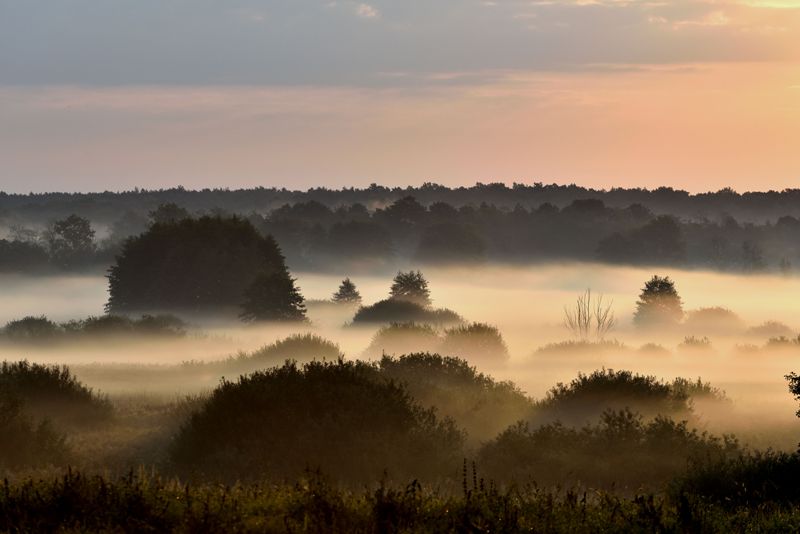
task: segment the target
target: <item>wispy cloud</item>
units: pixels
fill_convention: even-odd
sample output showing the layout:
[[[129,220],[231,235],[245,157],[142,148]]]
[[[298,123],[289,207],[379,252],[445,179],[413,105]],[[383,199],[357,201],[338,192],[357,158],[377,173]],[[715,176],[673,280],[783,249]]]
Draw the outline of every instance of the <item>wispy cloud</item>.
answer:
[[[374,7],[370,5],[365,3],[360,3],[356,8],[356,13],[359,17],[367,19],[371,19],[378,18],[380,15],[378,10]]]

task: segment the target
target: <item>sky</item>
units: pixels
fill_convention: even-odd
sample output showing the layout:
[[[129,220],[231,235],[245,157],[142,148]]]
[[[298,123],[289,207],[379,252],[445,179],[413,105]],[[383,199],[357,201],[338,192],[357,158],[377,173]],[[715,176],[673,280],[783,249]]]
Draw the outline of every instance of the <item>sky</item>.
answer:
[[[457,0],[283,1],[193,0],[0,0],[0,190],[13,192],[122,190],[134,188],[279,186],[300,189],[317,186],[414,185],[430,181],[452,186],[478,182],[571,183],[601,188],[673,186],[695,192],[731,187],[740,191],[800,187],[800,0]]]

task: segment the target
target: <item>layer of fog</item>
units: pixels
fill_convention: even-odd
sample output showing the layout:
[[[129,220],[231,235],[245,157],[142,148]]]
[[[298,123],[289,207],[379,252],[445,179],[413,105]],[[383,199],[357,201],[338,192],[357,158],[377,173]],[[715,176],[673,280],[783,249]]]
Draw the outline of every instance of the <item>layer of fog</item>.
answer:
[[[511,357],[505,364],[472,363],[498,379],[510,379],[535,398],[541,397],[552,385],[600,368],[625,369],[669,380],[677,376],[702,379],[725,391],[736,405],[735,417],[722,422],[707,414],[709,429],[742,432],[755,444],[792,448],[800,429],[794,416],[795,404],[787,390],[784,374],[799,368],[800,349],[748,352],[740,349],[743,344],[764,345],[768,339],[748,337],[741,332],[715,333],[677,331],[669,333],[638,332],[632,325],[632,316],[639,291],[652,274],[668,275],[675,281],[686,311],[719,305],[737,313],[749,327],[771,320],[782,321],[797,331],[796,309],[800,290],[799,279],[760,275],[737,275],[708,272],[576,264],[519,268],[500,267],[425,269],[435,305],[452,309],[468,320],[497,325],[506,341]],[[70,364],[89,385],[111,393],[168,393],[149,378],[150,372],[139,372],[132,364],[168,366],[187,361],[220,360],[241,351],[250,351],[297,332],[311,331],[337,343],[349,358],[361,357],[378,328],[342,328],[348,316],[311,307],[310,326],[269,325],[254,327],[231,321],[194,321],[186,339],[112,340],[42,346],[0,345],[0,359]],[[58,321],[102,314],[107,292],[104,277],[29,278],[16,276],[0,278],[0,324],[28,315],[44,315]],[[606,338],[623,343],[628,348],[537,354],[535,350],[549,343],[565,341],[572,337],[563,325],[563,309],[587,288],[611,301],[619,324]],[[295,273],[306,299],[329,299],[343,276]],[[388,276],[353,276],[366,304],[386,297],[392,277]],[[709,336],[713,348],[703,351],[676,350],[685,335]],[[190,393],[211,387],[220,377],[210,376],[194,387],[184,381],[174,386],[174,394]],[[647,354],[635,350],[646,343],[658,343],[671,352]],[[769,436],[759,436],[765,428],[778,429]],[[115,380],[112,372],[98,372],[96,364],[119,375]]]

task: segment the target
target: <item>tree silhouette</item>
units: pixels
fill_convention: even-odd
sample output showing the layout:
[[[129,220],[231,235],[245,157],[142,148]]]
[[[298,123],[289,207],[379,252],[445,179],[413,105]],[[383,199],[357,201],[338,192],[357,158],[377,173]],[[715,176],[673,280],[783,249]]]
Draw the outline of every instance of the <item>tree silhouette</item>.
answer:
[[[295,280],[289,274],[288,269],[284,268],[276,272],[259,274],[246,291],[240,318],[248,322],[273,320],[278,321],[303,321],[305,317],[305,310],[304,299],[295,285]]]
[[[81,263],[88,263],[96,249],[94,242],[95,231],[91,227],[90,221],[73,213],[67,218],[54,222],[48,230],[45,237],[52,260],[61,267],[69,268]]]
[[[679,323],[683,316],[682,304],[674,283],[669,277],[662,277],[654,275],[645,285],[640,294],[633,320],[637,326],[662,326]]]
[[[336,293],[333,294],[332,300],[337,303],[346,304],[359,304],[362,302],[362,298],[355,285],[348,277],[342,281]]]
[[[189,218],[169,223],[154,223],[144,234],[126,240],[109,273],[109,300],[107,306],[109,312],[119,313],[174,310],[208,312],[232,311],[242,306],[244,297],[252,306],[256,317],[261,317],[259,310],[272,309],[269,314],[276,314],[275,307],[287,306],[282,313],[289,318],[295,316],[297,309],[292,282],[279,247],[271,236],[263,236],[247,221],[237,217],[206,217],[196,219]],[[268,297],[275,299],[270,308],[263,299]],[[273,282],[276,286],[270,290],[265,286]]]
[[[428,288],[428,282],[420,271],[411,271],[405,272],[399,271],[394,279],[390,291],[390,299],[409,301],[426,307],[431,305],[430,292]]]

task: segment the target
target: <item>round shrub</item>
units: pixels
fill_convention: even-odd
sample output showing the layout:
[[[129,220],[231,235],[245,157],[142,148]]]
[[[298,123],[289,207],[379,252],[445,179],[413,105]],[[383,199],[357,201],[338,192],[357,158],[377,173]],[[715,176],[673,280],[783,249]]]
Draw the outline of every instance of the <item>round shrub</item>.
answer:
[[[465,430],[471,442],[477,442],[493,437],[513,423],[528,416],[532,406],[531,402],[517,386],[507,381],[496,381],[491,377],[478,372],[466,360],[427,353],[415,353],[397,358],[386,356],[380,360],[379,369],[384,378],[403,383],[414,399],[424,406],[434,407],[439,414],[452,418],[460,428]]]
[[[60,333],[60,329],[57,324],[51,321],[44,316],[35,317],[33,316],[28,316],[21,319],[13,320],[6,324],[2,331],[3,336],[9,340],[14,341],[43,341],[52,340]]]
[[[280,364],[287,360],[295,360],[299,361],[316,359],[334,361],[345,357],[338,345],[320,336],[309,333],[295,334],[254,351],[248,358],[252,361],[256,361],[261,363]]]
[[[406,323],[411,322],[438,325],[459,324],[464,320],[456,313],[447,309],[431,309],[412,301],[394,298],[382,300],[372,305],[359,308],[353,319],[353,324],[385,323]]]
[[[490,362],[506,361],[509,357],[508,349],[497,327],[482,323],[472,323],[472,324],[459,326],[446,330],[440,352],[450,355],[461,357],[471,361]]]
[[[405,323],[395,323],[381,327],[372,339],[371,343],[365,352],[367,356],[376,357],[385,354],[399,354],[434,351],[441,342],[438,332],[431,325],[409,322]]]
[[[98,395],[78,381],[66,366],[44,365],[24,361],[14,362],[3,361],[0,365],[0,391],[12,395],[22,402],[25,412],[37,418],[51,418],[56,424],[79,425],[90,424],[105,420],[112,415],[112,408],[109,400]]]
[[[688,381],[676,382],[672,384],[661,381],[655,377],[636,374],[629,371],[615,371],[610,369],[596,370],[588,375],[580,373],[569,384],[559,383],[549,391],[544,399],[536,403],[533,421],[539,423],[559,421],[567,425],[582,425],[596,420],[607,410],[618,410],[629,408],[638,412],[647,417],[666,415],[684,418],[692,415],[690,396],[695,390],[688,386],[693,383]]]
[[[688,333],[696,335],[733,335],[740,334],[745,328],[745,323],[737,314],[730,310],[722,307],[709,307],[691,311],[687,315],[684,324],[684,330]]]
[[[401,386],[376,379],[376,369],[368,364],[338,361],[334,362],[313,362],[300,367],[293,363],[241,377],[235,382],[223,381],[200,410],[194,414],[180,430],[171,453],[173,464],[180,473],[215,479],[295,478],[308,468],[318,468],[324,473],[342,481],[363,482],[379,479],[384,472],[401,480],[436,477],[452,473],[457,469],[463,437],[450,420],[439,421],[433,412],[417,406]]]

